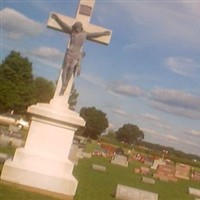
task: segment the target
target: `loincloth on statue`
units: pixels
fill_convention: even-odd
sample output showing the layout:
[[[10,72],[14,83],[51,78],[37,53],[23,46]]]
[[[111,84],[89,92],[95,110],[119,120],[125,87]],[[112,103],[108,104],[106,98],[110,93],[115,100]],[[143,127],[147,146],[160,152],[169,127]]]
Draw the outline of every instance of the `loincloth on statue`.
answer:
[[[67,67],[73,68],[80,62],[81,58],[85,56],[85,52],[75,51],[72,50],[68,48],[66,51],[64,61],[63,68],[66,68],[64,67],[69,68]]]

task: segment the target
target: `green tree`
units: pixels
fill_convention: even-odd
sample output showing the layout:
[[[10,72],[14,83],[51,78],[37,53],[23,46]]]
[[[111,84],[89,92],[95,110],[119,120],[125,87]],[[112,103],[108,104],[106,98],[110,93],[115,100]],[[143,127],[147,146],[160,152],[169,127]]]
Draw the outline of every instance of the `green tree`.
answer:
[[[107,134],[105,134],[99,137],[98,139],[102,142],[104,142],[116,145],[120,145],[119,141],[117,140],[115,131],[111,129],[109,130],[108,130]]]
[[[33,81],[32,70],[32,64],[27,58],[23,58],[20,54],[20,53],[13,51],[11,51],[9,55],[3,60],[1,65],[0,66],[0,112],[7,112],[11,110],[15,110],[16,113],[24,113],[29,105],[31,104],[32,100]]]
[[[144,135],[143,131],[141,131],[138,127],[138,126],[130,124],[124,124],[123,127],[119,128],[117,132],[116,131],[116,136],[119,141],[122,141],[129,144],[138,144],[143,138],[144,140]]]
[[[80,134],[80,131],[82,135],[86,137],[89,137],[93,139],[97,139],[99,135],[105,131],[108,126],[108,120],[105,113],[100,110],[98,110],[94,107],[88,107],[90,108],[83,107],[80,112],[80,116],[86,121],[86,124],[84,128],[80,128],[78,131]]]
[[[33,82],[34,87],[33,94],[33,103],[41,102],[44,103],[48,103],[52,98],[55,91],[55,87],[52,81],[50,81],[42,77],[36,77]]]

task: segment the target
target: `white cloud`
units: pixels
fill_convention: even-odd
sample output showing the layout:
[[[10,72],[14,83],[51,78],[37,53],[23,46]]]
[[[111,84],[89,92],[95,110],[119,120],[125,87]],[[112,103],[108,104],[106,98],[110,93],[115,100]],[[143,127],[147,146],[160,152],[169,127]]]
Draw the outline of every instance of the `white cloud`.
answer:
[[[135,29],[136,25],[142,28],[142,31],[137,34],[134,30],[134,37],[143,37],[143,42],[154,42],[163,40],[167,42],[167,43],[171,42],[182,45],[199,48],[200,42],[199,38],[200,30],[200,16],[199,12],[200,8],[200,2],[194,1],[171,1],[163,2],[157,1],[125,2],[121,1],[117,1],[117,2],[125,12],[128,20],[132,19],[132,23],[129,23],[129,26],[131,26]]]
[[[142,131],[147,134],[158,136],[160,136],[160,134],[152,129],[145,128],[141,127]]]
[[[143,117],[146,119],[156,121],[160,121],[159,117],[156,116],[148,113],[141,115]]]
[[[4,8],[4,9],[0,11],[0,15],[2,19],[1,21],[2,29],[4,33],[5,37],[7,37],[14,40],[23,38],[24,37],[31,37],[36,36],[40,34],[44,31],[44,29],[43,25],[33,20],[14,10],[9,8]]]
[[[169,89],[155,88],[151,93],[152,96],[151,96],[153,100],[168,104],[172,106],[176,106],[190,109],[195,110],[199,110],[200,112],[200,97],[196,96],[193,95],[184,91],[181,91],[173,89]]]
[[[170,140],[171,141],[180,141],[180,138],[177,137],[173,135],[167,134],[169,135],[165,135],[166,139]]]
[[[194,75],[196,71],[198,68],[197,64],[195,63],[193,59],[189,58],[179,57],[171,57],[167,58],[165,62],[168,68],[168,69],[177,74],[185,76],[190,76]]]
[[[161,118],[152,114],[146,113],[147,114],[142,114],[139,116],[140,120],[145,121],[143,120],[147,120],[150,121],[154,128],[155,126],[157,130],[159,128],[160,128],[164,130],[169,130],[167,131],[171,130],[171,126],[167,123],[162,120],[161,119]]]
[[[28,57],[32,60],[35,65],[42,65],[55,68],[61,69],[62,67],[62,61],[64,57],[64,53],[59,50],[54,48],[46,47],[38,47],[40,48],[36,48],[29,51],[23,51],[23,48],[21,51],[24,56]]]
[[[128,117],[128,113],[126,111],[119,109],[113,109],[112,112],[118,115],[119,115],[123,116]]]
[[[162,134],[152,129],[146,128],[142,127],[144,128],[141,128],[144,133],[148,136],[148,135],[150,136],[154,136],[152,137],[158,138],[163,141],[170,140],[171,142],[174,141],[178,141],[179,139],[179,138],[173,135],[167,134]]]
[[[150,98],[152,100],[151,105],[155,108],[165,112],[176,114],[176,115],[188,117],[194,119],[200,119],[200,98],[199,96],[195,96],[189,93],[182,91],[166,89],[156,88],[158,89],[154,89],[151,93]]]
[[[191,136],[191,135],[199,138],[199,143],[200,141],[200,130],[189,129],[185,129],[184,132],[185,134]]]
[[[153,138],[154,143],[159,143],[159,145],[162,141],[162,144],[164,140],[165,142],[167,138],[166,139],[166,135],[164,135],[158,132],[151,128],[140,127],[142,128],[140,129],[144,132],[145,136],[145,141],[148,137],[150,139],[151,137],[151,141]]]
[[[111,82],[108,86],[108,88],[106,89],[110,90],[115,93],[125,95],[125,96],[140,97],[144,95],[144,93],[139,87],[132,85],[124,84],[117,82]]]
[[[60,60],[61,58],[61,61],[64,57],[63,51],[62,53],[60,50],[54,48],[46,47],[40,47],[36,49],[34,49],[28,53],[32,56],[33,56],[42,58],[52,60]]]
[[[52,62],[52,60],[48,60],[38,57],[36,58],[34,58],[34,65],[39,65],[40,66],[41,65],[50,67],[59,69],[60,71],[62,67],[62,63],[56,62]],[[31,60],[32,60],[32,59],[30,56]]]
[[[194,110],[190,110],[178,107],[176,107],[165,104],[157,102],[152,102],[151,104],[152,108],[153,106],[154,108],[167,113],[173,114],[178,116],[185,117],[192,119],[200,119],[200,112]]]
[[[85,73],[81,74],[81,78],[89,83],[91,83],[93,85],[97,86],[101,88],[105,88],[106,83],[105,82],[103,79],[95,75],[89,74],[83,74]]]

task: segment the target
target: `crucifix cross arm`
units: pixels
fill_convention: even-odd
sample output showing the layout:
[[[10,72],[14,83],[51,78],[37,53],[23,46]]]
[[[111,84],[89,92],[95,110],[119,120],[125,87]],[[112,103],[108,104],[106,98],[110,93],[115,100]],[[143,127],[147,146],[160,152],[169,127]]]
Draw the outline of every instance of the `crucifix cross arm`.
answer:
[[[97,32],[91,33],[87,33],[87,37],[85,38],[89,39],[103,36],[109,35],[112,33],[109,31],[105,31],[103,32]]]
[[[64,31],[68,33],[71,33],[72,29],[69,25],[59,18],[57,14],[53,13],[52,12],[51,18],[55,20],[60,26],[63,30]]]
[[[68,34],[71,34],[73,25],[77,22],[81,22],[83,26],[85,32],[87,33],[86,38],[87,39],[101,44],[108,45],[110,42],[112,31],[108,29],[98,26],[91,24],[85,22],[80,19],[73,18],[69,17],[56,13],[57,14],[52,13],[49,18],[47,25],[48,27],[59,31],[64,32]],[[52,16],[54,16],[56,15],[58,19],[56,19]]]
[[[59,24],[63,31],[70,34],[71,33],[74,31],[75,33],[76,29],[75,24],[77,23],[81,24],[81,28],[83,29],[83,26],[81,22],[75,22],[73,26],[72,27],[70,26],[65,22],[61,19],[60,18],[57,14],[53,13],[51,15],[52,20],[53,19]],[[112,33],[111,32],[106,30],[106,31],[97,32],[89,33],[91,32],[86,32],[86,39],[98,38],[99,37],[104,36],[108,36]]]

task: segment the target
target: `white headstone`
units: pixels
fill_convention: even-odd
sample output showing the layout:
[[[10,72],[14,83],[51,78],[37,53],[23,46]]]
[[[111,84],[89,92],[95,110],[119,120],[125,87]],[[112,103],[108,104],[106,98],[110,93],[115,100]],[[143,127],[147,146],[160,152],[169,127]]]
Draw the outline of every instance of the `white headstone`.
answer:
[[[106,171],[106,167],[101,165],[95,164],[93,164],[92,167],[93,170],[105,172]]]
[[[124,155],[120,155],[116,154],[112,159],[111,162],[113,164],[120,165],[121,166],[128,167],[128,158]]]
[[[151,178],[143,177],[142,176],[142,181],[146,183],[155,184],[155,180]]]
[[[118,184],[117,187],[116,195],[116,199],[125,200],[158,200],[158,194],[142,190],[130,187],[124,185]]]
[[[189,190],[189,194],[192,195],[197,196],[195,197],[200,197],[200,189],[193,188],[189,187],[188,190]]]

